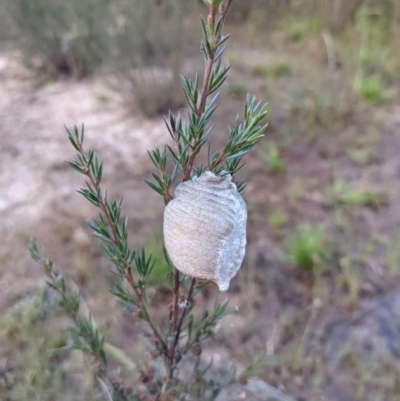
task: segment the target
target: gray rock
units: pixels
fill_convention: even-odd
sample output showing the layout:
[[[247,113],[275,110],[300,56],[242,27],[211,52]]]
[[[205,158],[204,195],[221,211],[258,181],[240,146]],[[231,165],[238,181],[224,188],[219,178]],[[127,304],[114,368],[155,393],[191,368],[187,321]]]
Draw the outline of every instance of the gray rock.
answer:
[[[322,338],[323,357],[324,361],[325,391],[330,393],[333,401],[351,401],[356,400],[355,394],[361,391],[363,401],[392,400],[398,400],[395,395],[398,390],[396,383],[400,373],[400,293],[396,292],[364,302],[352,316],[343,316],[327,323]],[[393,394],[393,398],[387,397]]]
[[[253,401],[295,401],[295,399],[286,395],[281,391],[272,386],[260,379],[255,377],[252,377],[247,380],[247,383],[242,385],[237,383],[226,386],[221,392],[216,399],[216,401],[238,401],[242,400]],[[240,376],[240,375],[244,368],[238,363],[229,358],[229,357],[225,350],[213,351],[208,350],[203,352],[202,359],[206,365],[213,359],[213,370],[218,371],[218,369],[234,364],[236,368],[236,376]]]
[[[327,324],[324,335],[325,353],[338,363],[343,345],[350,343],[354,352],[358,352],[362,355],[368,354],[368,358],[372,354],[376,354],[376,356],[390,356],[395,360],[400,360],[400,293],[393,293],[388,295],[370,300],[363,303],[355,313],[350,317],[345,317]]]
[[[223,390],[215,401],[236,401],[240,400],[257,401],[295,401],[294,399],[286,395],[281,391],[275,388],[264,381],[260,379],[256,378],[250,378],[246,385],[231,385]]]

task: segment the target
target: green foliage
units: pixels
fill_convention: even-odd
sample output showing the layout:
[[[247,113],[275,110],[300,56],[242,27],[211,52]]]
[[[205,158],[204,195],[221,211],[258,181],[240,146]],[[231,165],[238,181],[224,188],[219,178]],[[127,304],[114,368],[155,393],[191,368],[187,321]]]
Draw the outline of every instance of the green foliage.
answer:
[[[247,93],[247,91],[246,87],[242,84],[232,84],[234,85],[230,85],[229,88],[230,94],[234,97],[241,99],[245,97]]]
[[[252,70],[252,74],[257,77],[273,77],[290,76],[292,73],[292,67],[290,63],[283,61],[278,62],[265,65],[257,64],[253,66]]]
[[[398,232],[391,240],[389,245],[387,254],[385,260],[386,258],[385,263],[388,267],[391,274],[394,276],[398,275],[400,267],[400,232]]]
[[[288,242],[288,252],[290,257],[295,265],[306,270],[322,269],[322,263],[326,257],[326,253],[324,248],[323,233],[322,228],[312,226],[308,224],[304,224],[298,230],[298,232],[292,235]]]
[[[315,0],[303,0],[300,4],[294,1],[268,0],[239,0],[235,5],[231,17],[235,23],[240,23],[249,22],[264,31],[270,25],[282,19],[287,20],[289,26],[287,30],[289,39],[293,42],[300,42],[307,34],[318,35],[323,31],[327,31],[337,34],[341,33],[349,26],[354,25],[358,13],[367,5],[371,7],[371,14],[377,15],[381,16],[388,31],[395,21],[396,8],[395,3],[398,0],[381,0],[375,1],[353,0],[348,0],[339,2]]]
[[[170,109],[175,110],[184,107],[184,99],[181,88],[180,75],[183,63],[186,59],[198,53],[196,40],[200,32],[192,17],[194,13],[197,21],[196,3],[185,0],[164,1],[154,0],[114,0],[119,16],[115,29],[115,34],[112,39],[113,46],[111,50],[111,66],[117,77],[117,87],[128,102],[138,106],[146,116],[153,117],[158,114],[166,114]]]
[[[360,265],[359,261],[352,257],[348,256],[343,258],[339,260],[340,269],[340,274],[337,281],[337,287],[348,291],[349,298],[349,302],[352,303],[356,302],[358,300],[360,287]]]
[[[179,89],[179,74],[184,57],[194,54],[194,40],[199,32],[186,22],[193,8],[187,0],[166,1],[150,0],[146,1],[138,0],[91,0],[87,1],[73,0],[66,2],[59,0],[5,0],[4,14],[12,29],[12,35],[23,56],[24,61],[30,68],[53,76],[68,75],[79,78],[92,74],[100,68],[107,66],[112,69],[121,82],[118,86],[129,102],[133,99],[147,115],[168,111],[168,106],[175,101],[180,108],[183,104]],[[154,67],[162,67],[160,73],[154,71]]]
[[[376,127],[370,126],[366,132],[364,129],[362,135],[357,135],[357,133],[350,130],[349,134],[345,132],[342,135],[342,142],[346,149],[346,151],[350,158],[357,163],[362,164],[368,164],[374,160],[374,156],[376,152],[377,147],[376,146],[380,138],[380,130]]]
[[[315,17],[311,19],[309,23],[310,24],[309,28],[310,32],[314,35],[317,35],[321,33],[322,29],[322,23],[321,18],[317,17]]]
[[[225,162],[224,170],[233,175],[238,171],[240,162],[243,156],[248,153],[263,136],[263,132],[267,129],[267,125],[259,125],[260,121],[262,121],[267,113],[265,104],[261,107],[261,101],[257,102],[255,97],[251,98],[248,96],[244,105],[243,122],[240,122],[238,115],[236,119],[236,124],[234,128],[230,130],[228,141],[223,150],[222,153],[216,152],[212,158],[209,157],[209,169],[218,172],[217,165],[223,161]],[[219,169],[221,172],[222,168]]]
[[[286,213],[282,210],[281,209],[277,209],[268,213],[267,220],[268,225],[274,237],[278,238],[280,237],[282,232],[282,228],[288,223],[288,217]]]
[[[267,357],[266,353],[264,352],[259,355],[257,355],[254,359],[244,370],[241,375],[241,382],[245,381],[249,378],[258,374],[259,374],[262,369],[267,366],[271,364],[271,358]]]
[[[321,132],[321,127],[330,129],[335,127],[340,128],[347,125],[355,113],[354,96],[346,80],[331,76],[315,76],[315,74],[306,74],[301,78],[294,78],[289,88],[286,82],[280,82],[271,78],[266,79],[267,91],[272,106],[278,107],[288,114],[287,117],[288,121],[294,123],[289,129],[294,132],[305,132],[311,137],[316,135]]]
[[[149,0],[145,2],[138,0],[116,0],[115,5],[120,19],[117,23],[114,42],[113,56],[117,58],[117,62],[123,67],[123,63],[129,68],[156,66],[166,66],[171,67],[173,62],[176,58],[188,53],[194,53],[192,48],[196,40],[199,30],[192,26],[188,28],[185,23],[190,16],[191,8],[190,2],[184,0],[166,1]]]
[[[260,7],[263,3],[263,1],[265,6],[265,0],[250,0],[244,1],[240,0],[235,2],[235,5],[231,13],[230,18],[236,22],[243,22],[250,19],[253,16],[252,13],[256,7],[260,10]]]
[[[365,100],[377,103],[381,102],[385,98],[384,93],[384,89],[381,81],[378,76],[371,76],[365,78],[361,80],[360,85],[358,89],[360,94]]]
[[[357,61],[352,61],[357,64],[357,69],[354,80],[354,88],[364,100],[375,104],[379,104],[391,98],[396,94],[396,90],[386,90],[385,87],[389,84],[395,84],[400,66],[400,59],[396,55],[394,50],[397,46],[396,39],[399,28],[398,24],[394,23],[393,15],[394,7],[390,0],[374,7],[370,5],[363,5],[358,11],[356,17],[356,26],[360,39],[360,46],[357,56]],[[350,60],[354,57],[351,53],[349,58]]]
[[[176,110],[184,106],[184,97],[182,93],[177,91],[177,87],[176,80],[172,79],[171,75],[168,71],[156,70],[152,68],[143,67],[130,73],[126,70],[118,71],[119,84],[118,85],[120,91],[129,105],[139,109],[146,117],[153,118],[158,115],[167,114],[171,109]],[[121,87],[128,81],[127,90]]]
[[[197,343],[199,344],[212,336],[216,327],[218,322],[224,317],[234,312],[237,308],[227,308],[229,300],[225,300],[223,303],[219,304],[216,301],[212,315],[207,311],[204,312],[199,324],[193,333],[191,326],[192,326],[192,320],[189,320],[188,335],[188,347],[190,347],[191,342],[195,344]]]
[[[209,283],[186,276],[175,269],[164,249],[165,263],[158,264],[153,257],[161,254],[150,249],[137,251],[130,248],[128,238],[128,217],[122,217],[122,199],[111,201],[107,192],[102,186],[103,166],[94,150],[84,150],[84,126],[79,130],[76,126],[72,129],[66,128],[69,140],[76,152],[76,159],[67,163],[86,178],[85,187],[77,191],[98,209],[98,217],[87,222],[95,236],[102,242],[101,249],[113,266],[111,271],[113,275],[110,291],[127,313],[144,323],[143,332],[144,338],[154,356],[155,369],[143,373],[143,383],[154,400],[171,391],[186,392],[185,383],[180,384],[175,373],[183,357],[190,351],[197,356],[201,354],[203,343],[213,335],[220,320],[236,309],[228,307],[228,300],[221,303],[216,302],[211,312],[206,310],[198,320],[192,312],[198,292]],[[197,155],[207,143],[213,128],[211,120],[217,106],[218,90],[224,82],[230,67],[222,65],[221,59],[226,47],[228,36],[221,33],[232,0],[209,0],[209,16],[205,22],[202,18],[203,38],[201,46],[205,60],[205,72],[200,86],[198,72],[193,80],[182,75],[183,91],[189,108],[188,119],[184,120],[180,114],[170,114],[165,120],[167,129],[174,142],[174,148],[166,146],[147,152],[156,169],[152,174],[153,180],[145,180],[148,186],[162,197],[165,204],[172,200],[171,188],[179,176],[184,182],[201,174],[206,168],[195,164]],[[83,316],[80,312],[81,299],[78,292],[66,281],[55,267],[53,261],[40,255],[36,244],[32,243],[30,250],[32,259],[40,265],[48,278],[47,285],[61,296],[60,306],[75,325],[70,330],[73,348],[81,351],[92,360],[97,369],[98,381],[107,398],[126,401],[125,386],[110,377],[107,366],[107,346],[91,316]],[[218,174],[230,173],[233,177],[243,166],[242,157],[250,151],[262,137],[267,125],[261,123],[266,115],[266,106],[248,95],[244,104],[243,117],[237,116],[234,126],[229,129],[227,143],[221,151],[212,154],[209,145],[207,169]],[[164,324],[158,327],[154,321],[148,301],[148,286],[158,280],[163,273],[173,294]],[[198,394],[210,394],[209,400],[216,399],[222,384],[213,379],[204,383]],[[161,365],[168,373],[168,377],[161,377]],[[244,186],[242,181],[237,183],[238,191],[243,190]]]
[[[165,259],[164,254],[163,244],[161,240],[154,239],[147,243],[146,243],[144,247],[146,251],[146,254],[151,255],[155,263],[153,268],[148,278],[147,282],[149,286],[155,286],[161,283],[166,281],[167,274],[172,271],[170,267]]]
[[[345,206],[351,207],[362,206],[370,206],[377,207],[386,203],[386,196],[384,192],[374,191],[370,191],[362,189],[355,188],[341,180],[336,180],[334,183],[330,193],[331,196],[334,201]]]
[[[307,31],[307,24],[303,21],[295,21],[297,22],[293,22],[290,28],[289,37],[292,42],[300,42],[303,38],[305,35]]]
[[[296,7],[297,8],[292,7],[286,18],[283,18],[283,22],[285,25],[285,29],[287,32],[287,36],[290,41],[294,43],[298,43],[311,36],[320,35],[322,30],[324,26],[324,22],[322,18],[322,13],[314,12],[306,12],[307,4],[300,8]],[[309,0],[304,3],[308,3],[308,7],[312,7],[311,3],[315,0]]]
[[[56,268],[53,262],[50,258],[42,258],[39,253],[36,243],[33,241],[29,249],[32,259],[40,265],[48,278],[47,285],[58,293],[61,299],[59,305],[67,316],[73,321],[74,326],[69,329],[72,341],[72,348],[80,350],[94,358],[92,362],[94,366],[100,366],[100,372],[107,367],[107,361],[104,349],[104,337],[99,334],[96,325],[91,316],[83,316],[80,312],[80,296],[66,281]]]
[[[66,351],[68,347],[65,333],[55,333],[53,328],[49,327],[46,317],[53,311],[46,291],[42,290],[20,301],[17,307],[12,311],[2,313],[0,317],[0,359],[2,363],[0,367],[0,399],[11,401],[27,401],[38,399],[45,401],[51,401],[57,399],[62,393],[64,401],[72,401],[95,400],[92,391],[87,388],[82,387],[66,392],[67,381],[71,380],[70,373],[65,367],[68,362]],[[81,377],[88,380],[90,372],[86,378],[85,371],[82,366]],[[75,370],[74,375],[79,372]]]
[[[164,198],[166,204],[172,199],[169,190],[178,175],[182,175],[184,181],[190,179],[194,171],[199,176],[203,170],[203,166],[195,168],[194,163],[195,158],[206,143],[214,126],[208,126],[215,110],[218,93],[213,96],[209,103],[206,102],[207,97],[218,89],[225,80],[229,67],[221,68],[219,47],[225,42],[226,37],[221,37],[214,51],[209,49],[205,40],[203,48],[208,60],[218,60],[215,70],[212,72],[212,62],[208,64],[210,81],[202,84],[205,89],[199,94],[198,83],[198,74],[193,82],[183,76],[184,92],[191,110],[188,123],[182,121],[180,113],[175,116],[170,114],[169,121],[165,120],[166,126],[175,144],[175,150],[168,146],[161,151],[157,149],[149,153],[151,160],[160,174],[153,174],[156,183],[146,180],[147,184]],[[248,96],[245,102],[242,123],[237,115],[235,127],[230,129],[228,141],[223,150],[212,155],[208,147],[208,169],[219,175],[224,170],[234,176],[244,165],[241,161],[242,157],[249,152],[262,137],[267,125],[259,125],[266,115],[266,106],[261,107],[261,102]],[[174,165],[173,172],[169,178],[166,173],[167,150],[170,154]],[[243,181],[236,184],[239,190],[243,190]]]
[[[260,152],[261,157],[263,161],[267,164],[268,169],[271,174],[278,174],[286,171],[286,166],[285,162],[281,159],[280,152],[278,146],[274,143],[270,143],[266,152]]]
[[[109,35],[106,28],[111,20],[111,12],[109,0],[101,0],[82,1],[78,0],[65,1],[59,0],[39,0],[35,1],[23,0],[6,0],[8,12],[15,34],[17,44],[22,52],[25,62],[29,68],[43,71],[54,76],[64,74],[81,77],[91,74],[96,69],[103,64],[109,48]]]

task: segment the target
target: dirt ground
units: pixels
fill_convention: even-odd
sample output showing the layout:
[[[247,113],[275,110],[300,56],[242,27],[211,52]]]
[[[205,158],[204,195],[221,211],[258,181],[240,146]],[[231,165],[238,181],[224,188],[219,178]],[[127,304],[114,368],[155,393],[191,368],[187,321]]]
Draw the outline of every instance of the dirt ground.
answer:
[[[240,307],[240,312],[226,318],[212,347],[228,349],[230,357],[246,364],[258,352],[265,349],[272,362],[260,376],[269,383],[300,400],[357,401],[394,401],[400,392],[399,374],[400,326],[398,311],[389,312],[399,303],[400,251],[400,105],[357,109],[351,118],[338,127],[316,126],[317,135],[310,135],[304,117],[289,113],[272,91],[249,72],[253,63],[268,62],[270,55],[250,51],[239,64],[231,52],[233,72],[223,91],[224,105],[219,108],[216,117],[218,122],[213,147],[224,141],[224,128],[240,109],[243,98],[235,94],[232,82],[246,82],[246,88],[267,99],[274,108],[266,138],[258,150],[246,156],[247,165],[241,176],[247,179],[245,195],[249,210],[247,257],[227,296]],[[95,211],[76,191],[83,185],[82,177],[68,167],[64,161],[75,157],[62,125],[85,124],[87,147],[94,148],[104,162],[105,185],[114,198],[124,197],[123,209],[130,217],[130,235],[134,245],[144,245],[161,234],[163,205],[159,198],[143,184],[142,177],[148,177],[150,169],[146,151],[165,142],[167,135],[161,117],[150,121],[128,110],[100,76],[80,82],[62,80],[37,87],[30,73],[19,64],[11,52],[0,53],[0,254],[0,309],[3,314],[10,313],[44,286],[44,275],[30,260],[27,249],[32,236],[42,243],[64,273],[78,282],[94,316],[98,316],[113,340],[121,346],[131,343],[134,330],[107,292],[108,266],[98,249],[85,222]],[[325,269],[318,274],[295,268],[287,253],[287,239],[305,222],[323,226],[327,259]],[[380,192],[385,200],[377,204],[346,205],[331,194],[337,181],[343,181],[358,189]],[[265,155],[269,143],[279,144],[286,171],[275,174],[267,166]],[[275,94],[285,90],[289,78],[281,77],[274,82]],[[212,287],[199,304],[205,308],[216,292]],[[270,218],[277,214],[283,215],[277,231]],[[387,381],[378,381],[383,370]]]
[[[159,144],[164,133],[164,125],[159,121],[147,121],[139,117],[132,117],[107,87],[100,78],[78,83],[63,81],[52,83],[42,87],[35,87],[35,81],[17,62],[11,53],[1,54],[0,62],[1,120],[1,136],[0,221],[3,238],[1,246],[1,257],[7,268],[2,269],[0,307],[5,309],[20,293],[22,288],[36,287],[38,279],[41,275],[30,262],[24,249],[32,236],[46,242],[51,252],[60,252],[64,257],[69,254],[68,244],[77,236],[90,235],[88,231],[83,235],[81,229],[93,211],[76,192],[84,183],[81,178],[71,172],[65,161],[75,157],[73,150],[69,148],[64,125],[68,127],[85,124],[87,146],[98,150],[105,161],[107,181],[117,197],[123,194],[133,220],[140,215],[140,220],[150,219],[161,209],[153,204],[151,194],[137,189],[146,168],[146,150]],[[51,244],[53,236],[57,236],[55,249]],[[140,206],[140,211],[133,206],[137,202]],[[116,171],[119,178],[111,179]],[[138,233],[138,241],[143,240]],[[13,285],[18,280],[18,287]],[[19,245],[15,243],[17,237]]]

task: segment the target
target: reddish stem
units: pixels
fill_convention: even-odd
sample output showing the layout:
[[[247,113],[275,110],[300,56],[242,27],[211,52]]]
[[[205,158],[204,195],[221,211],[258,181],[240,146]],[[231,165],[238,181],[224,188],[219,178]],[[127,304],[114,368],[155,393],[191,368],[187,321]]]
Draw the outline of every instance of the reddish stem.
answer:
[[[226,157],[226,155],[225,154],[221,154],[218,158],[215,163],[210,166],[210,170],[214,170],[219,165],[225,161]]]
[[[178,306],[179,298],[179,288],[180,284],[179,277],[179,270],[175,268],[174,275],[174,288],[172,306],[172,318],[170,323],[171,331],[172,335],[177,335],[177,325],[179,310],[179,304]],[[170,375],[173,371],[173,367],[172,367],[174,359],[175,345],[174,347],[175,342],[171,342],[170,349],[169,357],[170,363]]]
[[[200,100],[199,105],[196,110],[197,117],[200,117],[204,110],[208,93],[209,80],[210,78],[213,66],[215,54],[215,39],[213,36],[213,43],[211,43],[212,51],[207,61],[205,71],[202,88]],[[208,18],[211,34],[214,35],[214,31],[216,15],[216,8],[213,1],[210,6],[210,10]]]
[[[192,170],[195,158],[195,155],[193,154],[191,154],[189,158],[188,162],[186,166],[184,175],[183,180],[183,181],[187,181],[190,179],[190,175]]]
[[[175,268],[174,277],[174,283],[173,304],[172,325],[172,332],[174,333],[176,330],[176,326],[178,314],[178,310],[179,292],[179,288],[180,284],[179,279],[179,270]]]
[[[175,351],[178,344],[181,331],[184,320],[185,319],[188,308],[192,301],[193,295],[194,290],[196,282],[196,278],[192,278],[191,284],[186,301],[186,303],[181,316],[178,322],[175,335],[174,340],[172,344],[170,358],[170,378],[172,378],[173,377],[174,367]]]

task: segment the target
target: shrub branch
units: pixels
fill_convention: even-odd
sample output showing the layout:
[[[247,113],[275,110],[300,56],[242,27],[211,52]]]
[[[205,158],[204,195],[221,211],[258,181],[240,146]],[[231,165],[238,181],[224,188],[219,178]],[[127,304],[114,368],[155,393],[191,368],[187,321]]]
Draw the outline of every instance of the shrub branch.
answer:
[[[121,218],[122,199],[110,202],[101,185],[103,167],[93,149],[85,152],[83,148],[84,128],[67,129],[69,140],[77,153],[74,161],[68,162],[70,166],[87,178],[86,186],[78,192],[99,209],[99,217],[87,223],[102,242],[101,248],[107,258],[113,263],[115,280],[111,286],[110,291],[126,311],[147,323],[151,330],[144,333],[152,338],[157,357],[162,356],[170,379],[174,379],[176,369],[182,357],[191,350],[196,356],[200,355],[202,343],[212,336],[219,321],[236,309],[228,308],[228,301],[216,303],[211,311],[206,310],[197,322],[191,312],[195,305],[195,295],[210,282],[189,277],[179,272],[173,265],[164,249],[165,259],[172,272],[167,276],[172,293],[172,298],[165,330],[160,330],[154,322],[148,304],[146,289],[155,261],[142,250],[133,252],[128,245],[128,217]],[[182,75],[182,83],[189,110],[187,122],[182,118],[180,112],[163,119],[174,144],[173,148],[166,146],[147,152],[156,169],[152,174],[153,180],[145,180],[146,184],[162,197],[166,206],[173,198],[171,189],[179,176],[183,182],[200,175],[207,169],[217,174],[231,174],[240,193],[244,188],[244,181],[235,182],[235,175],[243,166],[242,158],[251,150],[262,137],[267,125],[260,124],[266,115],[266,106],[248,95],[244,105],[243,118],[237,117],[233,128],[229,128],[227,143],[222,150],[212,154],[208,139],[214,127],[210,122],[217,106],[218,90],[225,81],[229,70],[229,65],[222,67],[221,59],[226,47],[225,43],[229,36],[222,33],[225,19],[233,0],[203,0],[209,6],[208,19],[201,21],[204,35],[201,46],[205,58],[203,82],[199,86],[199,72],[193,81]],[[79,301],[65,290],[65,282],[52,273],[52,261],[40,259],[36,245],[32,244],[31,257],[41,265],[50,280],[47,284],[61,294],[65,312],[75,323],[76,348],[97,356],[105,366],[106,360],[102,345],[105,339],[100,336],[90,320],[78,319]],[[143,382],[156,401],[173,380],[167,380],[161,385],[151,372],[143,372]],[[196,165],[196,157],[208,143],[208,158],[207,167]],[[168,174],[167,164],[172,162],[172,173]]]

